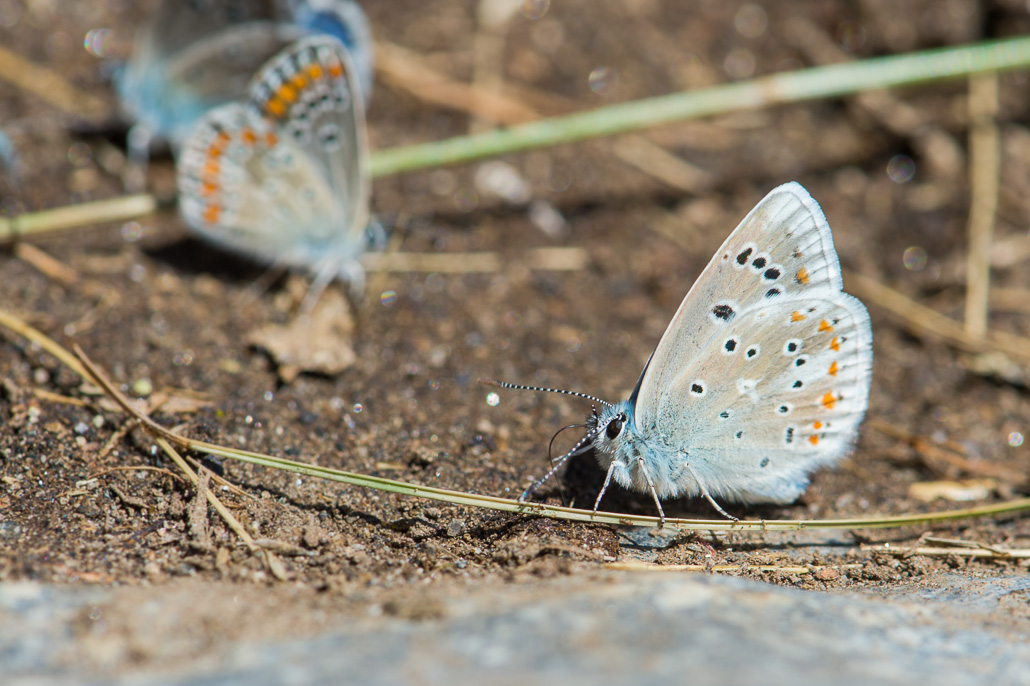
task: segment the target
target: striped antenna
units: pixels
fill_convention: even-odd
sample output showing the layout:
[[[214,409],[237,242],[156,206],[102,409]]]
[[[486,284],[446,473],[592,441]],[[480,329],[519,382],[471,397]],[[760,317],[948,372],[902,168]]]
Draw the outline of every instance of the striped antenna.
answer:
[[[601,428],[600,427],[589,433],[582,439],[569,451],[560,457],[553,460],[552,466],[546,474],[528,487],[519,497],[519,502],[524,502],[541,486],[549,479],[573,456],[585,448],[598,434]],[[552,390],[550,389],[542,389],[528,388],[528,390]]]
[[[557,393],[588,399],[598,403],[606,407],[613,407],[612,403],[591,395],[562,389],[549,388],[528,386],[517,384],[508,383],[493,379],[480,378],[477,382],[483,385],[491,386],[505,389],[524,390]]]

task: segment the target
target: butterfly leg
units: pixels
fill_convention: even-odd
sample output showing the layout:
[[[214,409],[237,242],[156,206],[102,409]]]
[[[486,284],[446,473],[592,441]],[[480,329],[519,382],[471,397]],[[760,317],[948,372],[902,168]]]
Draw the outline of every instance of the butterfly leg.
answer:
[[[595,501],[593,509],[594,514],[598,511],[601,500],[611,481],[614,470],[616,466],[617,462],[613,460],[607,471],[606,477],[603,485]]]
[[[140,193],[145,189],[150,153],[150,148],[154,137],[151,131],[147,126],[138,123],[130,128],[127,141],[128,157],[123,179],[123,184],[127,192],[134,193]]]
[[[703,496],[715,509],[725,517],[733,521],[741,521],[736,517],[731,515],[724,510],[714,499],[709,493],[704,485],[688,462],[683,462],[684,466],[688,470],[700,489]]]
[[[644,476],[658,510],[660,519],[658,528],[660,529],[664,528],[665,519],[665,515],[655,488],[653,481],[647,471],[643,456],[638,456],[637,461],[641,472]]]
[[[309,287],[308,291],[301,303],[299,311],[303,315],[310,315],[315,308],[322,294],[328,286],[336,277],[338,273],[337,266],[333,263],[327,263],[319,268],[315,273],[315,277],[312,283]]]

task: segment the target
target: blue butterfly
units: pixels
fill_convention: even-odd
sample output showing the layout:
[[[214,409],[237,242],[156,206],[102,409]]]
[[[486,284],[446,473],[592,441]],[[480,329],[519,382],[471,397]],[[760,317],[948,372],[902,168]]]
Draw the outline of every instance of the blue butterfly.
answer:
[[[151,144],[161,139],[177,150],[199,118],[213,107],[243,98],[254,73],[274,55],[303,36],[326,33],[337,37],[348,50],[366,103],[372,86],[373,48],[369,24],[360,7],[350,0],[280,0],[268,2],[237,0],[163,0],[136,37],[132,56],[116,76],[115,85],[124,110],[135,122],[129,134],[129,159],[137,167],[145,166]]]

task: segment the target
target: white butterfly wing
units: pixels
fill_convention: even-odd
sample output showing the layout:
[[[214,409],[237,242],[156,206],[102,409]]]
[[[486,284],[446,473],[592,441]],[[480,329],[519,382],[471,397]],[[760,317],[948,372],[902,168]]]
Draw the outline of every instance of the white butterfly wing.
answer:
[[[244,96],[250,79],[257,68],[278,51],[303,34],[303,29],[288,24],[285,8],[271,2],[258,3],[229,0],[197,0],[185,2],[167,0],[158,5],[135,37],[133,55],[118,76],[116,84],[123,107],[135,119],[142,122],[155,134],[179,144],[197,119],[208,109]]]
[[[284,139],[291,139],[313,163],[321,167],[345,216],[343,232],[346,240],[361,244],[369,218],[370,177],[368,144],[362,95],[349,53],[337,39],[326,34],[302,39],[269,62],[255,80],[251,93],[251,105],[278,127]],[[338,236],[340,228],[333,228]]]
[[[636,428],[644,438],[683,452],[709,493],[744,501],[791,501],[807,487],[806,473],[819,464],[830,462],[848,452],[866,408],[871,374],[872,338],[868,314],[860,301],[841,292],[841,275],[828,224],[817,204],[801,186],[793,182],[773,190],[753,209],[724,243],[687,295],[659,343],[641,379],[634,412]],[[685,475],[682,491],[694,493],[699,491]]]
[[[354,89],[346,53],[335,38],[320,36],[301,40],[274,57],[254,79],[250,103],[220,106],[203,117],[189,137],[179,161],[180,206],[185,220],[204,237],[267,262],[318,269],[352,260],[364,250],[364,230],[368,220],[367,144],[359,92]]]
[[[843,456],[851,449],[867,406],[872,360],[872,341],[868,313],[855,297],[841,293],[788,298],[774,304],[762,303],[745,310],[699,353],[706,365],[685,370],[663,390],[666,400],[642,431],[684,451],[687,460],[710,493],[745,502],[791,502],[806,489],[808,472]],[[685,491],[693,491],[688,478]]]

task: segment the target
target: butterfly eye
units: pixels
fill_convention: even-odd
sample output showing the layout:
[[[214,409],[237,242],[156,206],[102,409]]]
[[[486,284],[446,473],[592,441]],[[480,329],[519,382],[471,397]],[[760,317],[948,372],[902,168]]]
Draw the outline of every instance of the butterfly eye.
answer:
[[[625,415],[621,414],[608,423],[605,431],[606,435],[609,440],[613,440],[619,436],[622,430],[623,424],[625,420]]]

